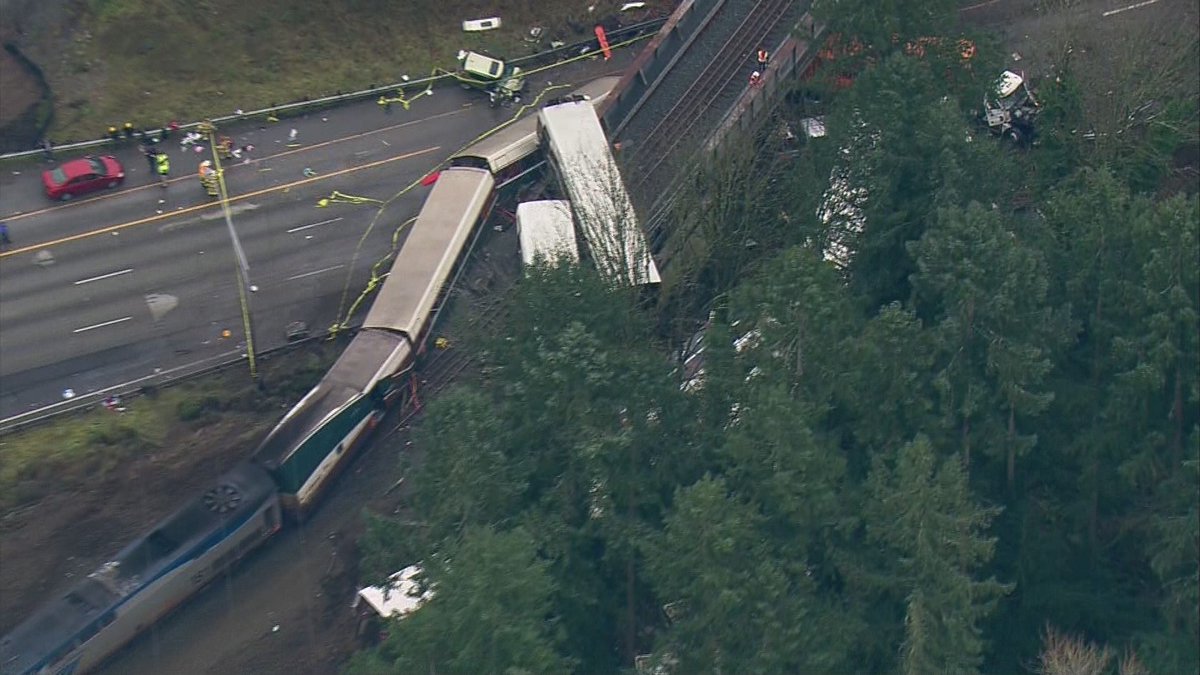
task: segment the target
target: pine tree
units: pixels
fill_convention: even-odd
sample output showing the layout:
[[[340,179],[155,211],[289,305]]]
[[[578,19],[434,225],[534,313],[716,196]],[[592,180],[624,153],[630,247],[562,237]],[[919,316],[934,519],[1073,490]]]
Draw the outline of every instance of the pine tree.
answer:
[[[901,670],[908,674],[976,672],[983,660],[985,646],[981,624],[993,610],[999,597],[1012,589],[992,578],[980,579],[975,575],[992,557],[996,540],[983,534],[1000,509],[978,506],[970,496],[965,469],[955,455],[939,462],[928,438],[920,436],[900,449],[893,463],[879,457],[868,481],[871,498],[866,510],[867,538],[882,545],[896,556],[891,590],[903,601],[905,638],[901,648]]]

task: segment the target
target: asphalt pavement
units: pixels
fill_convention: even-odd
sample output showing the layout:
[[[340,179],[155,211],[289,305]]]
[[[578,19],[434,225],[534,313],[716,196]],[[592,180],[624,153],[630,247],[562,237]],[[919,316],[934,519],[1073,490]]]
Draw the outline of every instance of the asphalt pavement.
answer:
[[[179,134],[163,144],[171,159],[172,181],[161,189],[133,142],[111,150],[127,168],[123,187],[63,204],[49,203],[41,192],[40,171],[48,165],[33,162],[0,175],[0,219],[8,223],[13,244],[0,255],[0,419],[62,403],[65,397],[147,384],[243,355],[245,344],[235,253],[221,207],[205,195],[197,176],[198,163],[210,154],[179,145]],[[380,201],[388,200],[481,134],[512,117],[514,109],[490,109],[479,93],[446,86],[414,101],[409,110],[394,104],[387,113],[371,100],[277,122],[254,120],[219,130],[239,146],[253,145],[248,160],[225,166],[233,223],[246,256],[253,293],[247,293],[256,352],[284,345],[287,325],[299,321],[319,333],[337,321],[366,284],[371,266],[390,251],[396,228],[417,213],[429,188],[419,186],[390,204],[379,219],[378,203],[316,205],[335,192]],[[632,55],[627,52],[608,61],[583,61],[530,78],[531,95],[549,83],[578,82],[619,71]]]

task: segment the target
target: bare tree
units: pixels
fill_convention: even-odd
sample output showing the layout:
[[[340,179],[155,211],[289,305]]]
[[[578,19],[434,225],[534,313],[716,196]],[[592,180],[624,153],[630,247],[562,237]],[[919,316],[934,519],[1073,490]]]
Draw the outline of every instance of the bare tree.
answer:
[[[1047,624],[1044,632],[1043,650],[1033,671],[1039,675],[1105,675],[1112,674],[1115,655],[1112,649],[1107,646],[1088,642],[1082,637],[1062,632]],[[1133,650],[1128,650],[1116,665],[1115,675],[1150,675],[1150,672],[1144,665]]]

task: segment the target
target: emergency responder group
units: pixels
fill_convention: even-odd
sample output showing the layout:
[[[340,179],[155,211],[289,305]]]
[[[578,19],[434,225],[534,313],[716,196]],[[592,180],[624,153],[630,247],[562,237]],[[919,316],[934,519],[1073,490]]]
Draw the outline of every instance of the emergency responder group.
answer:
[[[158,143],[180,128],[177,122],[172,122],[161,130],[161,138],[140,131],[127,121],[121,130],[112,125],[108,129],[109,137],[115,141],[137,137],[141,139],[138,149],[145,158],[150,173],[156,176],[163,188],[167,187],[170,173],[170,159],[166,152],[158,147]],[[210,159],[200,162],[198,174],[201,185],[209,196],[215,197],[219,196],[219,173]],[[214,145],[215,150],[222,159],[240,159],[253,150],[253,146],[248,145],[237,147],[232,138],[223,135]],[[216,128],[209,123],[202,123],[200,128],[206,132],[215,132]]]

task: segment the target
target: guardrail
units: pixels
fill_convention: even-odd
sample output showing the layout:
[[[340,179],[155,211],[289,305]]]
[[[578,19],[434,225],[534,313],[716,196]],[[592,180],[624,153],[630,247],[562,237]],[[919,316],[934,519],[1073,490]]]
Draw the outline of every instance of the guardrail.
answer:
[[[439,86],[455,80],[451,73],[428,77],[308,100],[304,100],[256,110],[212,118],[208,121],[218,125],[250,119],[271,116],[281,117],[376,97],[403,88]],[[598,49],[597,39],[593,37],[556,48],[530,55],[509,60],[512,64],[521,66],[550,61],[585,50]],[[615,43],[660,27],[668,19],[658,18],[619,28],[608,33],[610,42]],[[54,152],[84,150],[112,144],[113,139],[106,137],[54,146]],[[43,150],[39,148],[30,150],[0,155],[0,161],[30,158],[42,154]],[[203,123],[198,121],[180,125],[179,132],[188,132]],[[144,133],[161,135],[165,129],[142,130]]]
[[[239,349],[195,362],[80,395],[0,420],[0,436],[14,433],[63,416],[82,413],[99,405],[108,397],[117,397],[125,401],[152,394],[155,391],[179,385],[195,379],[220,372],[245,363],[247,359],[244,350]],[[267,360],[285,355],[303,346],[329,338],[329,332],[290,342],[255,354],[258,359]],[[348,331],[351,336],[356,331],[356,327]]]

